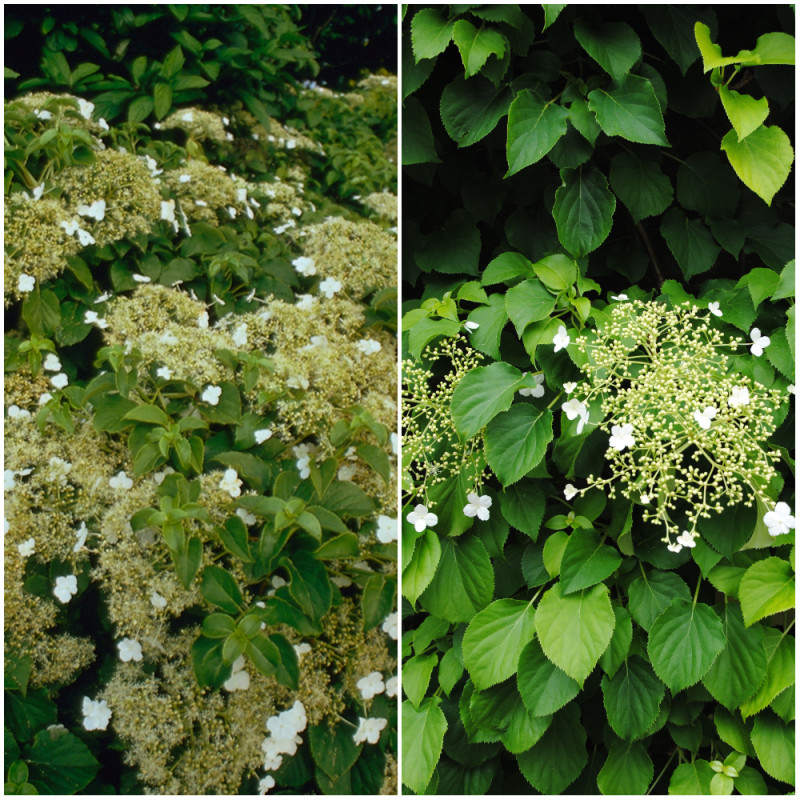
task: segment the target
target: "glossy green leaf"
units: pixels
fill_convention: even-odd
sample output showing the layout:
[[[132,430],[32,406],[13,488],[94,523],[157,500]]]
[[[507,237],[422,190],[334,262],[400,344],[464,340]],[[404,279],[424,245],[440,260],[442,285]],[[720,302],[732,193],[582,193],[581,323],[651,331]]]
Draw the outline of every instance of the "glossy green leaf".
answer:
[[[204,599],[209,603],[218,607],[224,611],[234,615],[238,614],[243,602],[243,596],[235,578],[225,569],[215,566],[209,566],[204,569],[201,588]]]
[[[476,28],[472,23],[465,19],[459,19],[454,23],[452,31],[452,38],[459,50],[465,71],[465,77],[469,77],[479,72],[492,54],[499,60],[503,58],[508,43],[504,36],[497,31],[490,28]]]
[[[532,479],[524,479],[506,488],[500,495],[500,510],[507,522],[535,541],[538,535],[545,508],[545,498],[542,490],[538,482]]]
[[[412,657],[403,663],[402,682],[403,690],[416,710],[418,709],[426,694],[432,673],[439,660],[436,652]]]
[[[710,785],[714,772],[707,761],[701,759],[697,759],[692,762],[680,764],[671,775],[668,790],[669,795],[706,795],[711,794]]]
[[[529,712],[537,718],[555,713],[576,696],[580,690],[579,683],[546,658],[538,641],[534,639],[526,644],[519,656],[517,683],[522,700]]]
[[[493,471],[504,487],[515,483],[528,473],[542,461],[548,444],[552,439],[552,413],[547,409],[539,411],[531,405],[521,403],[513,405],[508,411],[500,413],[491,420],[487,426],[485,439],[486,457]]]
[[[688,586],[676,573],[657,570],[652,570],[637,578],[628,586],[629,608],[632,617],[644,630],[650,630],[653,623],[665,609],[669,607],[675,599],[688,601],[692,598]]]
[[[751,736],[754,749],[762,767],[771,777],[789,784],[794,784],[795,772],[795,734],[794,725],[784,723],[770,711],[764,711],[755,717],[753,729]]]
[[[741,578],[738,594],[745,625],[749,626],[765,617],[794,607],[795,585],[794,572],[789,562],[775,556],[771,556],[750,566]]]
[[[739,93],[722,85],[719,89],[719,95],[726,113],[735,131],[740,142],[763,124],[769,113],[769,105],[766,97],[756,99],[748,95]]]
[[[434,58],[446,49],[452,39],[453,29],[453,21],[446,20],[440,10],[435,8],[424,8],[415,13],[411,23],[411,39],[414,55],[417,61],[424,59]]]
[[[764,647],[766,665],[758,677],[761,679],[756,692],[740,705],[740,713],[745,720],[764,709],[787,688],[794,685],[795,679],[795,642],[794,637],[782,634],[777,629],[767,628],[765,632]],[[755,631],[752,626],[747,632]]]
[[[505,177],[509,177],[524,168],[541,160],[567,131],[568,110],[551,100],[546,102],[529,90],[522,90],[515,98],[508,111],[508,131],[506,148],[508,165],[508,171]]]
[[[504,298],[502,294],[497,293],[489,296],[487,305],[480,306],[472,310],[467,317],[469,322],[475,323],[480,326],[470,334],[470,342],[471,346],[483,353],[490,356],[496,360],[501,360],[500,345],[501,334],[508,320],[508,316]]]
[[[518,336],[522,336],[523,331],[530,323],[548,318],[555,307],[556,299],[539,279],[524,280],[506,291],[505,302],[508,316],[515,326]]]
[[[604,242],[610,232],[616,201],[609,189],[605,178],[596,168],[580,167],[574,170],[561,170],[562,185],[556,192],[553,213],[559,240],[566,250],[577,259],[596,249]]]
[[[479,76],[475,76],[466,80],[460,77],[446,86],[442,94],[440,106],[442,122],[447,132],[460,147],[465,147],[480,141],[494,129],[502,117],[507,114],[514,95],[508,87],[497,89],[491,82]]]
[[[459,434],[465,439],[472,438],[496,416],[510,407],[516,390],[522,386],[522,375],[518,369],[503,362],[495,362],[485,367],[477,367],[466,374],[459,382],[453,394],[451,405],[451,413]]]
[[[609,577],[621,563],[622,558],[616,548],[603,543],[601,536],[592,529],[580,529],[574,531],[570,536],[561,560],[560,571],[560,581],[564,595],[592,586]]]
[[[615,82],[609,89],[595,89],[588,94],[589,107],[595,114],[602,130],[609,136],[618,136],[629,141],[647,144],[669,146],[665,133],[665,125],[661,108],[652,85],[648,79],[628,74],[624,79]]]
[[[757,506],[736,505],[727,507],[719,514],[712,514],[700,527],[700,531],[704,539],[718,552],[729,559],[749,540],[757,522]]]
[[[640,738],[647,732],[657,717],[662,699],[665,693],[665,685],[656,677],[650,664],[638,656],[632,656],[624,661],[612,679],[603,676],[602,683],[603,699],[609,723],[617,735],[622,739],[629,741]]]
[[[576,39],[583,48],[612,78],[619,79],[626,75],[641,57],[642,52],[639,38],[631,26],[623,22],[610,22],[591,26],[582,15],[576,19],[574,30]]]
[[[610,747],[606,760],[597,777],[597,785],[603,795],[642,795],[646,794],[654,773],[654,767],[645,745],[637,742],[629,742],[615,741]]]
[[[613,678],[623,661],[627,658],[632,644],[633,630],[631,618],[629,611],[621,606],[616,605],[613,607],[616,621],[613,635],[608,647],[601,657],[599,663],[602,670],[609,678]]]
[[[402,706],[402,761],[403,765],[402,782],[417,794],[423,794],[430,781],[442,750],[444,736],[447,729],[447,719],[439,706],[440,698],[428,698],[421,703],[419,709],[415,709],[410,701],[405,701]]]

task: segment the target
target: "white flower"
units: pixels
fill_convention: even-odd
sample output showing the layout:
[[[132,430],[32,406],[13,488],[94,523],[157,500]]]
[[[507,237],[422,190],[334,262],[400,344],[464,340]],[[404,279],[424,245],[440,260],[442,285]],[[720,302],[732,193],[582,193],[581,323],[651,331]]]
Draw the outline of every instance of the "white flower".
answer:
[[[562,404],[562,410],[566,415],[568,420],[572,420],[578,418],[577,434],[581,433],[589,417],[588,409],[585,404],[574,398]]]
[[[766,336],[762,336],[760,330],[757,328],[753,328],[750,333],[750,337],[753,343],[750,348],[752,354],[758,357],[762,355],[764,350],[770,343],[770,338]]]
[[[479,323],[472,321],[465,321],[464,326],[462,326],[471,332],[478,329],[480,327]]]
[[[301,351],[306,351],[314,349],[318,347],[327,347],[329,343],[326,336],[322,335],[311,336],[311,343],[300,348]]]
[[[296,141],[293,139],[288,139],[290,140],[285,140],[285,148],[288,149],[295,149],[296,147]]]
[[[627,448],[635,446],[635,439],[632,434],[633,432],[633,424],[626,424],[621,426],[616,425],[612,426],[612,434],[609,440],[609,446],[614,449],[620,452]]]
[[[790,383],[787,387],[787,393],[794,395],[795,393],[795,385]]]
[[[93,304],[101,303],[106,301],[112,297],[112,293],[103,293],[94,300]]]
[[[34,115],[39,119],[44,121],[49,120],[53,117],[51,111],[38,109],[34,111]]]
[[[18,291],[22,293],[28,293],[34,290],[36,281],[35,277],[22,273],[18,277]]]
[[[55,585],[53,589],[53,593],[58,600],[63,604],[69,603],[73,595],[77,594],[77,579],[75,575],[69,575],[67,576],[60,576],[56,578]]]
[[[30,411],[21,408],[14,404],[8,408],[8,415],[9,419],[26,419],[31,417]]]
[[[220,396],[222,391],[221,387],[213,385],[207,385],[201,395],[201,399],[210,405],[215,406],[219,403]]]
[[[78,98],[78,102],[79,108],[80,113],[85,119],[90,120],[95,107],[94,104],[82,98]]]
[[[52,396],[48,391],[39,396],[38,404],[43,405],[47,403],[52,400]]]
[[[788,532],[795,527],[795,518],[791,513],[791,508],[786,502],[778,502],[774,510],[766,513],[763,518],[764,524],[767,525],[769,534],[774,537]]]
[[[276,784],[275,779],[271,775],[267,775],[259,781],[259,795],[263,795],[267,794],[269,790],[273,788]]]
[[[44,361],[43,366],[46,371],[50,371],[57,372],[61,370],[61,363],[57,355],[49,352]]]
[[[240,517],[245,524],[249,526],[257,523],[257,517],[249,512],[247,509],[241,508],[236,509],[236,515]]]
[[[316,274],[316,269],[314,260],[310,257],[302,256],[293,260],[292,264],[297,272],[305,277],[309,277]]]
[[[234,219],[237,215],[237,211],[234,207],[230,206],[228,206],[226,210],[231,218]]]
[[[84,317],[84,324],[96,324],[99,328],[104,329],[108,328],[108,323],[106,319],[98,315],[98,313],[92,310],[86,310]]]
[[[188,110],[181,115],[180,119],[183,121],[190,122],[194,121],[194,116],[192,110]]]
[[[622,293],[618,295],[611,295],[611,300],[618,301],[625,301],[629,299],[627,295],[627,294]]]
[[[342,283],[331,277],[327,277],[319,283],[319,291],[329,299],[333,298],[334,295],[342,289]]]
[[[361,339],[357,344],[357,349],[365,355],[371,355],[381,351],[381,343],[375,340],[370,338],[368,339]]]
[[[119,471],[117,475],[108,480],[110,488],[126,490],[132,488],[133,484],[132,479],[128,477],[125,471]]]
[[[398,452],[399,438],[397,433],[393,432],[390,436],[391,445],[393,454],[397,456]]]
[[[77,212],[80,216],[89,217],[99,221],[104,219],[106,207],[106,202],[104,199],[100,199],[90,205],[80,204],[77,207]]]
[[[396,697],[398,690],[398,676],[394,676],[385,682],[385,687],[386,695],[389,697]]]
[[[170,474],[174,474],[175,470],[171,466],[167,465],[164,469],[158,472],[154,473],[153,478],[157,485],[161,485],[166,477]]]
[[[693,417],[697,423],[702,429],[707,430],[711,427],[712,420],[716,415],[718,411],[715,407],[707,406],[702,412],[697,410],[693,411]]]
[[[87,246],[93,244],[95,244],[96,240],[89,232],[81,228],[78,228],[77,233],[78,238],[79,242],[82,246]]]
[[[355,744],[361,744],[368,741],[371,744],[376,744],[379,740],[381,731],[387,726],[388,720],[381,718],[371,718],[371,719],[359,717],[359,726],[353,737]]]
[[[423,504],[417,504],[413,511],[409,512],[406,518],[408,522],[414,525],[416,531],[421,533],[428,527],[434,527],[438,522],[437,514],[429,513],[427,507]]]
[[[376,537],[382,543],[387,544],[398,539],[398,520],[385,515],[379,515],[377,523]]]
[[[131,277],[135,282],[140,283],[150,283],[152,279],[149,277],[138,273],[134,273]]]
[[[523,396],[530,396],[536,398],[544,396],[545,390],[543,385],[544,381],[544,373],[533,375],[537,385],[531,388],[525,388],[518,390],[518,393]]]
[[[566,330],[565,326],[561,325],[558,330],[553,340],[553,344],[555,345],[554,352],[556,352],[567,347],[570,343],[570,338]]]
[[[390,613],[382,624],[382,630],[389,635],[392,639],[397,640],[398,636],[398,617],[397,612]]]
[[[254,437],[256,444],[261,444],[271,438],[273,434],[272,430],[268,428],[264,429],[261,429],[254,431]]]
[[[337,472],[337,478],[342,481],[351,481],[355,475],[357,470],[355,466],[350,464],[347,464],[340,466]]]
[[[249,673],[245,671],[245,660],[242,654],[233,662],[231,675],[223,684],[223,688],[229,692],[238,691],[243,691],[248,689],[250,685],[250,678]]]
[[[84,520],[80,525],[79,529],[74,532],[76,537],[76,543],[73,547],[73,552],[79,552],[84,546],[89,533],[88,529]]]
[[[99,118],[97,121],[102,130],[107,131],[111,130],[107,122],[104,118]]]
[[[492,498],[488,495],[479,496],[474,492],[468,493],[468,504],[463,508],[463,512],[466,516],[471,517],[477,516],[480,520],[485,521],[489,520],[490,514],[489,509],[492,504]]]
[[[83,700],[82,711],[84,718],[83,724],[86,731],[97,730],[106,730],[112,714],[105,700],[95,701],[85,696]]]
[[[60,227],[65,231],[67,235],[71,236],[75,234],[79,229],[80,221],[75,219],[70,220],[62,220],[60,223]]]
[[[157,161],[147,154],[142,157],[151,173],[151,177],[155,177],[163,172],[163,170],[158,169]],[[158,123],[156,123],[156,127],[159,127]]]
[[[678,553],[682,550],[682,546],[677,543],[673,543],[675,544],[668,544],[667,547],[668,550],[674,553]]]
[[[139,642],[130,638],[125,638],[117,643],[120,660],[124,662],[133,661],[139,662],[143,660],[142,648]]]
[[[209,317],[208,312],[204,310],[198,315],[197,322],[199,328],[203,329],[207,329],[209,326]]]
[[[578,493],[579,495],[579,490],[575,488],[572,484],[567,484],[564,490],[564,495],[567,501],[572,500]]]
[[[6,469],[4,472],[4,491],[8,491],[12,490],[16,487],[15,478],[15,471]]]
[[[368,700],[384,692],[385,688],[381,672],[373,671],[363,678],[357,681],[356,685],[360,692],[363,699]]]
[[[643,504],[648,504],[650,503],[650,499],[652,499],[648,496],[650,495],[642,494],[640,498],[640,502]]]
[[[32,556],[35,552],[35,540],[32,536],[24,542],[18,545],[18,551],[20,555],[25,558]]]
[[[680,546],[690,548],[694,548],[696,544],[694,536],[689,531],[685,530],[677,537],[677,542]]]
[[[303,658],[301,657],[311,651],[311,644],[304,642],[299,643],[301,644],[294,645],[294,649],[297,655],[298,659]]]
[[[295,306],[300,310],[305,311],[312,311],[315,303],[315,299],[312,295],[308,294],[301,294],[297,296],[298,301]]]
[[[242,323],[235,327],[232,333],[232,339],[235,345],[239,347],[246,347],[248,340],[248,331],[246,323]]]
[[[300,390],[307,390],[310,385],[309,381],[306,377],[302,376],[292,376],[287,379],[287,387]]]
[[[720,317],[723,315],[720,309],[720,303],[716,301],[708,303],[708,310],[714,315]]]
[[[33,188],[33,196],[34,200],[39,200],[42,196],[45,188],[45,184],[43,183]]]
[[[192,180],[192,176],[188,174],[182,174],[178,176],[178,179],[180,183],[187,183],[191,181]]]
[[[241,488],[242,482],[239,478],[236,470],[232,468],[225,469],[224,475],[219,484],[219,488],[225,491],[233,498],[235,498],[241,495]]]
[[[164,366],[156,369],[156,376],[165,380],[169,380],[171,378],[172,374],[171,370],[168,367]]]
[[[731,395],[728,400],[728,405],[734,408],[748,405],[750,401],[749,391],[747,387],[740,387],[733,387]]]
[[[160,595],[157,591],[153,590],[150,595],[150,601],[151,605],[157,609],[162,609],[166,608],[167,604],[167,599]]]
[[[307,456],[303,456],[296,461],[296,467],[298,470],[301,478],[305,479],[309,477],[311,472],[310,469],[310,464],[311,456],[305,455]]]
[[[57,389],[64,389],[68,385],[69,381],[68,376],[64,373],[59,373],[50,379],[50,383]]]
[[[563,388],[567,395],[571,394],[575,390],[577,386],[577,382],[567,382],[563,384]]]
[[[161,201],[160,208],[160,219],[173,223],[176,223],[175,212],[175,199],[171,199],[168,201]]]

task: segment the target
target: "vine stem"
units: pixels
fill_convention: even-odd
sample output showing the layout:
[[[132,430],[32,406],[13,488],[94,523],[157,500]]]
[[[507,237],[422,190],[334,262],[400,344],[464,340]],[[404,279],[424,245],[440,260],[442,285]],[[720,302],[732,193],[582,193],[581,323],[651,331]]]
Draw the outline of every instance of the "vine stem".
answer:
[[[646,795],[650,795],[653,790],[658,782],[666,771],[675,755],[678,751],[677,748],[671,753],[670,757],[660,772],[653,781],[651,785],[647,790]]]

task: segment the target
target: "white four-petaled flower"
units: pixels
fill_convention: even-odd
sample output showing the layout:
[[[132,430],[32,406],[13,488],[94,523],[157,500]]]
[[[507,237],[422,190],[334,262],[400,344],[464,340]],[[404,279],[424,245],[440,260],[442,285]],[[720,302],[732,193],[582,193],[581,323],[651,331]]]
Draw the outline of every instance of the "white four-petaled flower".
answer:
[[[365,718],[359,717],[359,726],[353,737],[355,744],[361,744],[365,742],[376,745],[379,740],[381,732],[388,724],[388,720],[381,718]]]
[[[67,576],[60,576],[56,578],[55,584],[53,590],[54,596],[63,604],[69,603],[73,595],[77,594],[77,579],[75,575],[69,575]]]
[[[791,513],[792,508],[785,502],[778,502],[773,511],[768,511],[763,518],[764,524],[767,525],[769,534],[774,537],[788,532],[795,527],[795,518]]]
[[[694,548],[696,544],[694,535],[685,529],[677,538],[677,543],[682,547]]]
[[[519,389],[518,393],[523,396],[530,396],[536,398],[542,397],[545,393],[544,384],[544,373],[540,373],[533,376],[536,383],[535,387]]]
[[[357,344],[357,349],[365,355],[371,355],[381,351],[381,344],[376,340],[370,338],[368,339],[361,339]]]
[[[130,638],[124,638],[117,643],[120,660],[124,662],[133,661],[139,662],[143,660],[143,655],[141,646],[139,642]]]
[[[731,396],[728,399],[728,405],[733,408],[742,407],[748,405],[750,401],[749,391],[747,387],[742,387],[738,386],[732,388]]]
[[[750,333],[750,338],[753,343],[750,348],[750,352],[754,355],[758,357],[762,355],[764,350],[770,343],[770,338],[766,336],[762,336],[760,330],[757,328],[753,328]]]
[[[22,293],[28,293],[34,290],[36,281],[35,277],[21,272],[18,279],[18,291]]]
[[[364,700],[369,700],[385,691],[385,687],[382,674],[378,671],[374,671],[357,681],[356,685],[360,692],[361,696]]]
[[[385,515],[379,515],[377,522],[376,537],[382,543],[387,544],[398,539],[398,520]]]
[[[693,418],[702,429],[707,430],[711,427],[712,421],[718,411],[717,407],[707,406],[703,411],[695,410],[693,413]]]
[[[555,345],[554,352],[556,352],[567,347],[570,343],[570,338],[566,330],[565,326],[561,325],[559,328],[553,340],[553,344]]]
[[[588,421],[589,417],[588,409],[585,404],[574,398],[562,404],[562,410],[566,415],[569,421],[578,418],[577,434],[580,434]]]
[[[633,425],[629,423],[621,426],[616,425],[612,426],[612,434],[609,440],[609,446],[614,449],[620,452],[635,445],[635,439],[633,435]]]
[[[406,518],[408,522],[414,525],[416,531],[421,533],[428,527],[434,527],[438,522],[438,517],[435,513],[428,512],[427,506],[423,504],[417,504],[413,511],[409,512]]]
[[[264,429],[254,430],[254,439],[257,444],[261,444],[271,438],[272,434],[272,430],[268,428]]]
[[[310,277],[316,274],[316,267],[313,258],[302,256],[293,260],[292,264],[297,272],[305,277]]]
[[[89,731],[96,730],[106,730],[112,714],[105,700],[95,701],[85,696],[83,700],[82,711],[84,719],[83,723],[85,730]]]
[[[43,367],[46,371],[50,371],[57,372],[61,370],[61,363],[59,359],[56,355],[52,353],[48,353],[43,363]]]
[[[382,624],[381,629],[394,640],[398,640],[398,617],[397,612],[393,612],[388,615]]]
[[[564,495],[567,501],[572,500],[579,492],[578,488],[577,490],[571,483],[566,485],[564,489]]]
[[[327,277],[319,283],[319,291],[329,299],[334,298],[332,297],[343,288],[341,282],[331,277]]]
[[[471,517],[477,516],[481,521],[487,521],[490,517],[490,508],[492,504],[492,498],[488,495],[479,496],[476,492],[472,492],[467,495],[468,503],[464,508],[463,511],[466,516]]]
[[[207,385],[201,395],[201,399],[210,405],[214,406],[218,405],[222,390],[221,387],[213,385]]]
[[[32,556],[35,552],[35,540],[32,536],[25,541],[19,544],[17,547],[19,554],[24,558]]]
[[[714,315],[720,317],[722,316],[722,312],[720,309],[720,303],[716,301],[708,303],[708,310]]]
[[[225,472],[219,484],[219,488],[228,493],[233,498],[239,497],[241,494],[241,488],[242,482],[239,478],[236,470],[232,468],[225,469]]]
[[[64,373],[59,373],[50,379],[50,383],[57,389],[64,389],[68,385],[69,381],[68,376]]]
[[[113,477],[109,481],[110,488],[127,490],[133,487],[133,482],[124,471],[120,471]]]

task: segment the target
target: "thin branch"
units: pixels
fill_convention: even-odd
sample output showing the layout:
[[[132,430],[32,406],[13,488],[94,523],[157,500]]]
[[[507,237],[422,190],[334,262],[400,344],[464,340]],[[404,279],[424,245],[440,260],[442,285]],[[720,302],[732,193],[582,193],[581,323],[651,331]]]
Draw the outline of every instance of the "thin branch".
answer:
[[[658,278],[659,288],[660,288],[664,281],[660,268],[649,238],[641,222],[636,222],[636,228],[639,233],[646,248]]]

